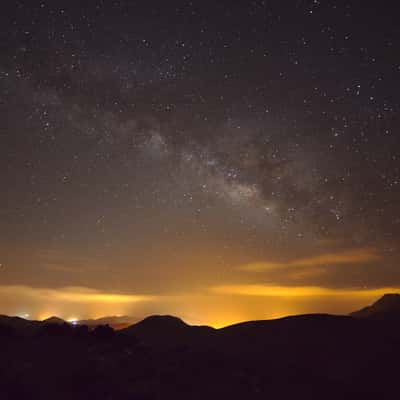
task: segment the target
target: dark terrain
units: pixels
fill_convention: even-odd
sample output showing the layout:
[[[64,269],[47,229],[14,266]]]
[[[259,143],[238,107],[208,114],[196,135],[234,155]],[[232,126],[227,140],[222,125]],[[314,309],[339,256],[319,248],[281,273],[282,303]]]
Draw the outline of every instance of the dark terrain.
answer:
[[[106,325],[90,329],[84,325],[74,326],[64,323],[28,321],[15,317],[0,316],[0,399],[248,399],[398,399],[398,368],[400,357],[400,295],[386,295],[373,305],[349,316],[338,316],[319,314],[293,316],[275,320],[245,322],[217,330],[206,326],[190,326],[178,318],[167,316],[152,316],[125,329],[115,331]]]

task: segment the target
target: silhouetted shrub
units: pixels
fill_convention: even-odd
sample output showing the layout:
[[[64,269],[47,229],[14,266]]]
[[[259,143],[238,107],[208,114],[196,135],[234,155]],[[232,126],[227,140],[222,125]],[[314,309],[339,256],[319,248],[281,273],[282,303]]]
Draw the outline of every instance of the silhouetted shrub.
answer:
[[[91,335],[97,339],[103,340],[113,338],[115,333],[114,330],[108,325],[99,325],[101,326],[97,326],[93,331]]]
[[[65,324],[45,324],[39,331],[40,335],[57,337],[61,337],[70,336],[73,328],[67,323],[63,323]]]
[[[89,337],[89,329],[87,325],[79,325],[73,327],[73,333],[74,337],[82,339]]]

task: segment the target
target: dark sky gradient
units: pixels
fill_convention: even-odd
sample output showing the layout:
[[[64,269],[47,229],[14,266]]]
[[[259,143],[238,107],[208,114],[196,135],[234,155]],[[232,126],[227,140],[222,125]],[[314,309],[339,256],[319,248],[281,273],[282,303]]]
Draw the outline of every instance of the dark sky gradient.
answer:
[[[0,42],[0,180],[1,184],[0,209],[0,313],[28,313],[36,318],[51,313],[89,317],[122,312],[138,315],[153,312],[173,312],[193,321],[218,325],[242,319],[262,318],[296,312],[346,312],[385,291],[399,288],[400,184],[400,34],[395,2],[312,1],[169,2],[119,1],[9,1],[2,4]]]

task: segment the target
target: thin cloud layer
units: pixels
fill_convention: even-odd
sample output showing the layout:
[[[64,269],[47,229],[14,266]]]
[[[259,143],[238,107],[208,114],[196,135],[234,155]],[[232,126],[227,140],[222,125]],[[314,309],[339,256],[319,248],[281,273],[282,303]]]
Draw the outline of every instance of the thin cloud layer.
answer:
[[[154,300],[154,296],[125,294],[117,293],[110,293],[104,292],[94,289],[83,287],[67,287],[56,289],[42,288],[38,288],[16,285],[10,285],[8,286],[0,286],[0,296],[9,296],[11,295],[17,297],[21,296],[26,297],[30,297],[36,300],[40,300],[48,302],[79,303],[134,303]]]
[[[366,248],[368,249],[356,249],[338,252],[336,253],[329,253],[305,258],[301,258],[287,261],[288,262],[258,262],[239,266],[238,269],[243,271],[260,272],[271,270],[283,267],[313,267],[327,265],[352,264],[369,263],[381,259],[381,257],[375,249]]]
[[[306,297],[335,296],[358,297],[372,297],[381,296],[386,293],[399,292],[400,288],[387,287],[370,289],[364,288],[359,288],[339,289],[314,286],[282,286],[255,284],[233,284],[231,285],[221,285],[209,288],[211,292],[223,295],[259,296],[266,297],[283,297],[287,298]]]

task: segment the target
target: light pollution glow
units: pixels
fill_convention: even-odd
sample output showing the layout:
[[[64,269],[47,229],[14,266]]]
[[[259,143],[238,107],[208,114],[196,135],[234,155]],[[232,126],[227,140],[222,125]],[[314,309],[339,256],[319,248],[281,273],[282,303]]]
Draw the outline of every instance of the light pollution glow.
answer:
[[[108,293],[88,288],[76,287],[67,287],[58,289],[38,288],[23,286],[0,286],[0,301],[9,299],[12,292],[14,299],[11,303],[15,310],[25,309],[28,303],[33,309],[31,316],[40,320],[56,315],[67,320],[89,318],[96,318],[107,315],[126,314],[142,317],[156,313],[166,313],[178,315],[191,324],[206,324],[216,327],[220,327],[250,319],[261,319],[276,318],[291,314],[315,312],[331,312],[337,310],[347,313],[372,302],[384,294],[390,292],[399,292],[400,288],[386,287],[382,288],[362,289],[357,288],[339,289],[311,286],[285,286],[250,284],[234,284],[208,287],[204,291],[164,296],[156,295],[139,295],[123,293]],[[217,309],[214,304],[220,305]]]
[[[400,286],[400,234],[399,101],[397,83],[400,73],[397,51],[398,25],[385,22],[393,13],[355,5],[362,2],[325,2],[313,0],[288,9],[286,2],[238,1],[229,9],[218,2],[185,2],[186,7],[171,7],[170,2],[98,1],[99,7],[83,9],[76,1],[60,12],[56,1],[11,1],[2,3],[2,40],[0,52],[1,135],[0,156],[0,313],[44,318],[54,314],[67,319],[123,314],[138,318],[154,313],[175,314],[190,323],[203,323],[218,326],[233,322],[310,312],[349,313]]]

